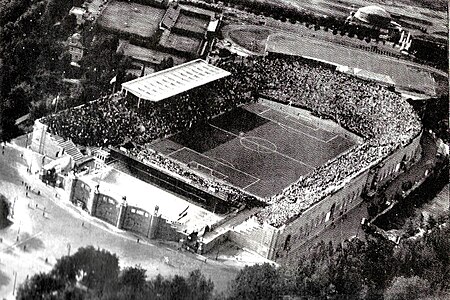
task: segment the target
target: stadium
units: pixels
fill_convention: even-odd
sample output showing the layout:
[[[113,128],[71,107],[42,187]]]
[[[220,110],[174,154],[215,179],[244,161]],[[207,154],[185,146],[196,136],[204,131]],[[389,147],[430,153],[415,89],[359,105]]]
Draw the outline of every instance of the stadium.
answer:
[[[375,193],[380,186],[413,163],[420,153],[421,124],[411,106],[396,93],[375,83],[339,72],[334,66],[300,57],[269,53],[266,57],[223,59],[212,65],[202,60],[196,60],[122,84],[121,93],[51,115],[36,121],[31,148],[53,158],[58,148],[46,145],[60,137],[86,147],[108,149],[110,158],[108,167],[163,189],[206,211],[209,221],[199,226],[179,226],[186,208],[160,202],[156,211],[177,210],[172,219],[163,217],[165,228],[179,234],[156,234],[162,229],[155,229],[148,202],[138,221],[133,221],[134,231],[148,237],[178,238],[192,230],[203,233],[203,251],[208,251],[225,239],[229,239],[270,259],[281,261],[293,257],[298,249],[354,207]],[[89,185],[85,193],[71,192],[71,201],[77,196],[94,216],[106,192],[102,191],[102,176],[97,176],[98,189],[81,175],[71,176],[66,186]],[[119,196],[111,197],[116,200],[103,200],[102,218],[120,228],[127,229],[131,213]],[[141,199],[133,202],[132,209],[144,209],[142,203],[152,200]],[[125,185],[122,196],[128,201]]]

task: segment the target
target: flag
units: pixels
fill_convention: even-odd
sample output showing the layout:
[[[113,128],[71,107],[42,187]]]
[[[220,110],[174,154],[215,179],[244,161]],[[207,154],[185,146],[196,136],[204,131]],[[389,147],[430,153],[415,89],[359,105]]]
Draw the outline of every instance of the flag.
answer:
[[[115,76],[111,79],[110,84],[112,84],[116,82],[117,76],[118,75]]]

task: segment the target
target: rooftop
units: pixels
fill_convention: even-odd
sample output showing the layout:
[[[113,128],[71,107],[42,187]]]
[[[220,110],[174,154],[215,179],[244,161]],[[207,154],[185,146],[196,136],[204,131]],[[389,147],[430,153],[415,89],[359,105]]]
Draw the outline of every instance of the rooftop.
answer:
[[[205,61],[201,59],[198,59],[155,73],[144,76],[122,84],[122,89],[132,94],[141,99],[156,102],[171,97],[189,90],[230,75],[229,72],[215,66],[209,64]]]

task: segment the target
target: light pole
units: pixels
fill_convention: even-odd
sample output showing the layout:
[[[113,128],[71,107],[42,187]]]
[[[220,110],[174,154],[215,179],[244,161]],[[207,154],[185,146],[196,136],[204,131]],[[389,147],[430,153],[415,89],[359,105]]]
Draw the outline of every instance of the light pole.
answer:
[[[13,289],[13,293],[12,293],[14,296],[15,292],[16,286],[17,272],[15,271],[13,271],[14,279]]]

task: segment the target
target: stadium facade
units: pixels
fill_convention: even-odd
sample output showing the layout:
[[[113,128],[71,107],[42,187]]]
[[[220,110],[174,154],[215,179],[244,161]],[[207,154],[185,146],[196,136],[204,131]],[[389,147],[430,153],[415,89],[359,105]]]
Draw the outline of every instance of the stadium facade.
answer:
[[[369,201],[386,182],[396,177],[419,157],[421,149],[420,145],[421,133],[419,129],[404,144],[398,144],[394,151],[346,177],[334,186],[325,186],[321,192],[323,197],[317,196],[314,201],[304,203],[300,196],[295,203],[286,204],[294,209],[278,220],[273,221],[280,213],[273,209],[284,205],[283,192],[279,193],[278,198],[264,199],[251,195],[227,182],[221,182],[225,189],[217,189],[214,184],[206,187],[197,182],[216,182],[217,178],[192,170],[187,166],[178,173],[163,167],[157,162],[166,159],[157,153],[152,153],[153,160],[140,157],[124,147],[109,149],[110,161],[116,162],[112,166],[138,180],[177,194],[188,203],[202,208],[221,218],[212,218],[206,222],[191,220],[198,223],[189,227],[178,218],[184,214],[183,207],[172,207],[178,213],[171,217],[165,217],[160,214],[159,207],[155,206],[154,212],[148,205],[142,205],[144,198],[130,205],[126,189],[122,189],[122,193],[109,193],[103,189],[104,178],[98,175],[94,181],[89,175],[95,168],[89,169],[83,173],[67,176],[65,187],[68,191],[69,201],[82,207],[91,214],[121,229],[129,230],[148,238],[157,238],[176,240],[194,231],[202,233],[203,251],[209,251],[225,240],[230,240],[269,259],[283,262],[295,257],[304,250],[304,246],[310,241],[320,239],[321,233],[364,201]],[[141,80],[146,83],[142,87],[136,86],[137,80],[123,85],[124,90],[138,98],[152,101],[148,85],[157,78],[159,89],[171,84],[165,80],[175,80],[187,68],[191,71],[197,67],[201,70],[208,70],[214,76],[224,77],[229,74],[219,68],[206,65],[204,61],[198,61],[191,65],[182,65],[164,73],[155,74]],[[42,154],[55,153],[59,151],[54,145],[57,138],[49,132],[48,126],[37,120],[34,127],[32,149]],[[196,78],[204,82],[207,72],[202,76],[196,73]],[[189,85],[198,86],[205,83],[189,83]],[[179,89],[183,91],[182,82],[178,81]],[[164,99],[154,98],[157,102]],[[188,177],[179,174],[190,174]]]

